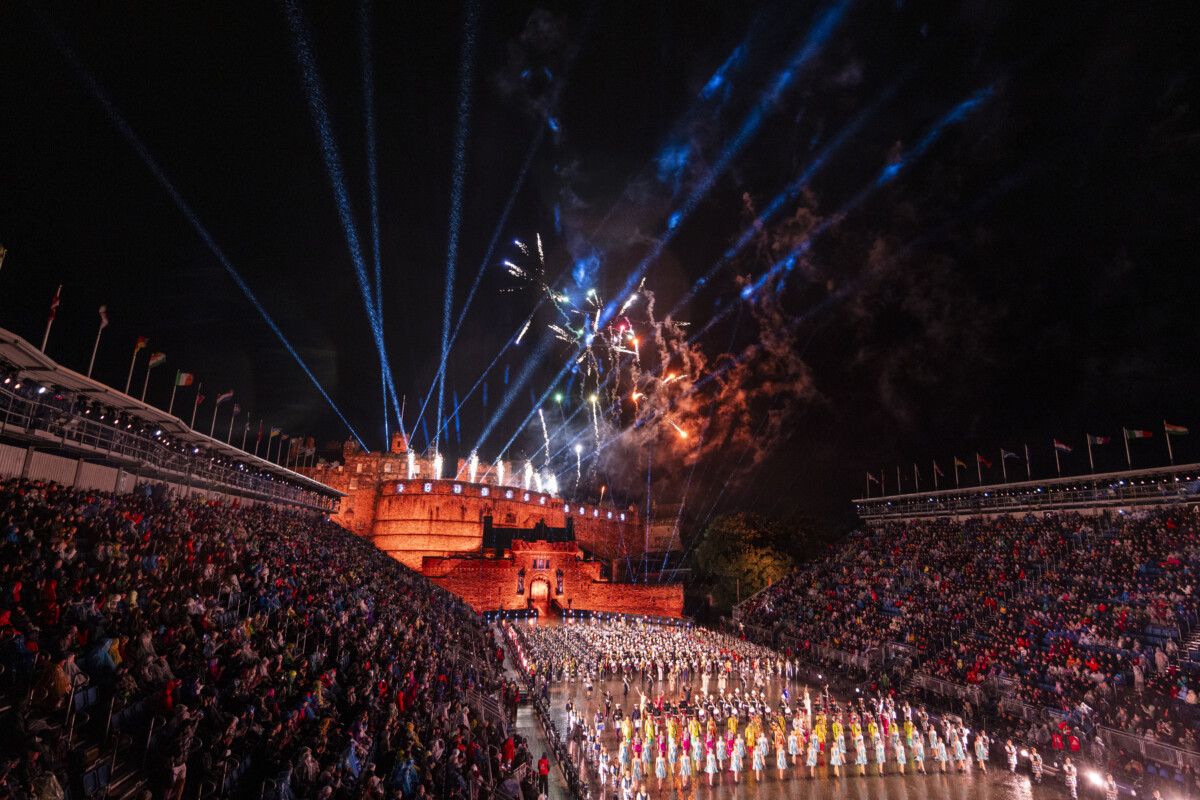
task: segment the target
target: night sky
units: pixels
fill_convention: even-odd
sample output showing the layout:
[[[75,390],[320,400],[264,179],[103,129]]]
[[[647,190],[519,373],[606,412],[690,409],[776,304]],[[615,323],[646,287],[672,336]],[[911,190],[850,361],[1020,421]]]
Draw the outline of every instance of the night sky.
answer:
[[[558,452],[552,465],[574,485],[573,437],[584,445],[586,492],[606,484],[634,502],[686,500],[701,519],[714,507],[831,513],[862,493],[866,471],[902,469],[909,490],[915,461],[928,487],[934,458],[945,472],[983,452],[999,481],[999,450],[1032,451],[1034,477],[1053,475],[1053,438],[1073,446],[1063,472],[1087,472],[1084,433],[1113,437],[1095,450],[1097,470],[1124,468],[1121,426],[1153,431],[1154,439],[1131,442],[1135,467],[1166,464],[1162,420],[1193,430],[1174,440],[1176,464],[1200,460],[1195,263],[1200,246],[1200,128],[1194,27],[1172,4],[842,3],[500,3],[464,4],[326,3],[0,3],[0,240],[9,252],[0,274],[0,325],[40,344],[51,296],[64,286],[47,354],[84,372],[103,303],[109,310],[94,377],[121,388],[138,335],[169,359],[152,377],[147,401],[165,407],[176,368],[194,373],[209,398],[199,418],[207,426],[213,396],[229,389],[252,420],[336,444],[350,434],[196,229],[209,234],[369,448],[385,442],[380,364],[311,108],[296,32],[305,29],[367,274],[374,264],[367,119],[374,111],[383,340],[410,430],[439,368],[455,174],[463,176],[452,322],[482,265],[482,279],[447,361],[446,414],[510,343],[438,442],[451,461],[472,452],[520,461],[543,443],[534,400],[561,390],[543,405]],[[620,306],[628,279],[643,264],[646,290],[625,317],[644,340],[640,383],[608,384],[622,400],[600,418],[600,457],[586,400],[602,375],[565,371],[581,351],[548,328],[561,320],[535,284],[513,277],[505,258],[530,271],[540,232],[548,284],[581,306],[587,289]],[[422,449],[436,426],[436,391],[412,439]],[[374,102],[364,100],[364,34],[373,55]],[[512,213],[483,261],[509,199]],[[456,170],[456,138],[465,119],[465,146]],[[583,405],[564,432],[556,424]]]

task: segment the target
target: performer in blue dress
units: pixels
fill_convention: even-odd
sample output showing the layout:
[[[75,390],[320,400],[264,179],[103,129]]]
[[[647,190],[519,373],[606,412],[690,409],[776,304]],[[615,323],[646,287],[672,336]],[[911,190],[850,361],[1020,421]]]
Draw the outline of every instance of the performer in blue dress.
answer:
[[[830,750],[830,759],[829,763],[833,768],[835,776],[840,778],[840,766],[845,763],[844,758],[844,753],[835,741],[833,748],[832,746]]]
[[[806,765],[810,771],[810,778],[815,778],[815,769],[818,759],[819,746],[817,741],[817,737],[814,734],[809,737],[806,761]]]
[[[945,775],[946,769],[946,764],[948,760],[945,743],[938,738],[934,733],[934,746],[933,748],[935,756],[939,763],[941,773]]]
[[[753,754],[752,766],[755,773],[756,780],[761,781],[762,777],[762,771],[764,767],[764,761],[762,747],[756,747]],[[762,741],[761,736],[759,741]]]
[[[914,736],[913,743],[912,753],[915,766],[923,775],[927,774],[924,765],[925,756],[923,739],[919,736]]]
[[[787,758],[788,754],[786,749],[783,745],[782,741],[777,743],[776,754],[776,763],[779,773],[779,777],[782,782],[785,776],[784,774],[787,766]]]
[[[878,773],[881,777],[884,775],[886,759],[886,752],[883,740],[881,736],[877,735],[874,740],[874,744]]]
[[[985,732],[981,731],[976,737],[975,746],[976,756],[980,769],[986,774],[987,768],[986,764],[988,757],[990,742]]]
[[[860,772],[860,776],[865,776],[868,759],[866,746],[862,735],[860,731],[855,737],[856,757],[856,763],[859,767]]]

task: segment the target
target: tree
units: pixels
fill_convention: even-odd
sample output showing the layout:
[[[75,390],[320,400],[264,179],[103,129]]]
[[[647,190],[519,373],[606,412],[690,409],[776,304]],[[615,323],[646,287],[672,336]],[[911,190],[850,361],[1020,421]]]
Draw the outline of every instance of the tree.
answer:
[[[739,596],[744,599],[791,572],[796,563],[790,553],[788,529],[778,520],[747,511],[720,515],[706,527],[693,554],[695,569],[710,582],[714,604],[718,609],[727,610],[735,604]]]

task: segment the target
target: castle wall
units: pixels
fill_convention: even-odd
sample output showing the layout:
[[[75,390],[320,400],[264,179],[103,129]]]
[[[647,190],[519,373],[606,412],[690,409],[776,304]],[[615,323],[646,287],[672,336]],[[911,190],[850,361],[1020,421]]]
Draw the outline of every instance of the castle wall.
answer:
[[[464,599],[478,611],[523,610],[528,607],[535,583],[544,581],[549,588],[549,596],[564,608],[677,617],[683,614],[683,584],[655,585],[614,583],[601,579],[602,567],[600,561],[582,560],[575,543],[518,542],[502,559],[426,557],[420,566],[421,571],[435,582]],[[563,572],[562,593],[558,593],[558,570]]]

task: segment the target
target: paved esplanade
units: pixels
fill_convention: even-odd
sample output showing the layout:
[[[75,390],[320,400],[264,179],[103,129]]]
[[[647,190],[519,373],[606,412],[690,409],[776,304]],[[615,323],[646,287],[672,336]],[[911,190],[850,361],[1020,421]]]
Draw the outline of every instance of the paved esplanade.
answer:
[[[852,700],[825,695],[825,686],[806,685],[796,677],[800,670],[772,651],[707,630],[591,621],[544,625],[516,623],[536,692],[547,691],[553,716],[563,732],[579,721],[581,738],[572,757],[583,762],[594,800],[638,800],[642,783],[647,797],[676,800],[810,798],[909,800],[955,800],[1070,797],[1062,776],[1046,776],[1043,785],[1033,785],[1025,759],[1015,775],[1009,772],[1003,741],[989,743],[986,775],[977,764],[978,733],[929,721],[920,708],[871,700]],[[962,755],[963,773],[958,773],[956,755]],[[918,757],[928,774],[919,773]]]

